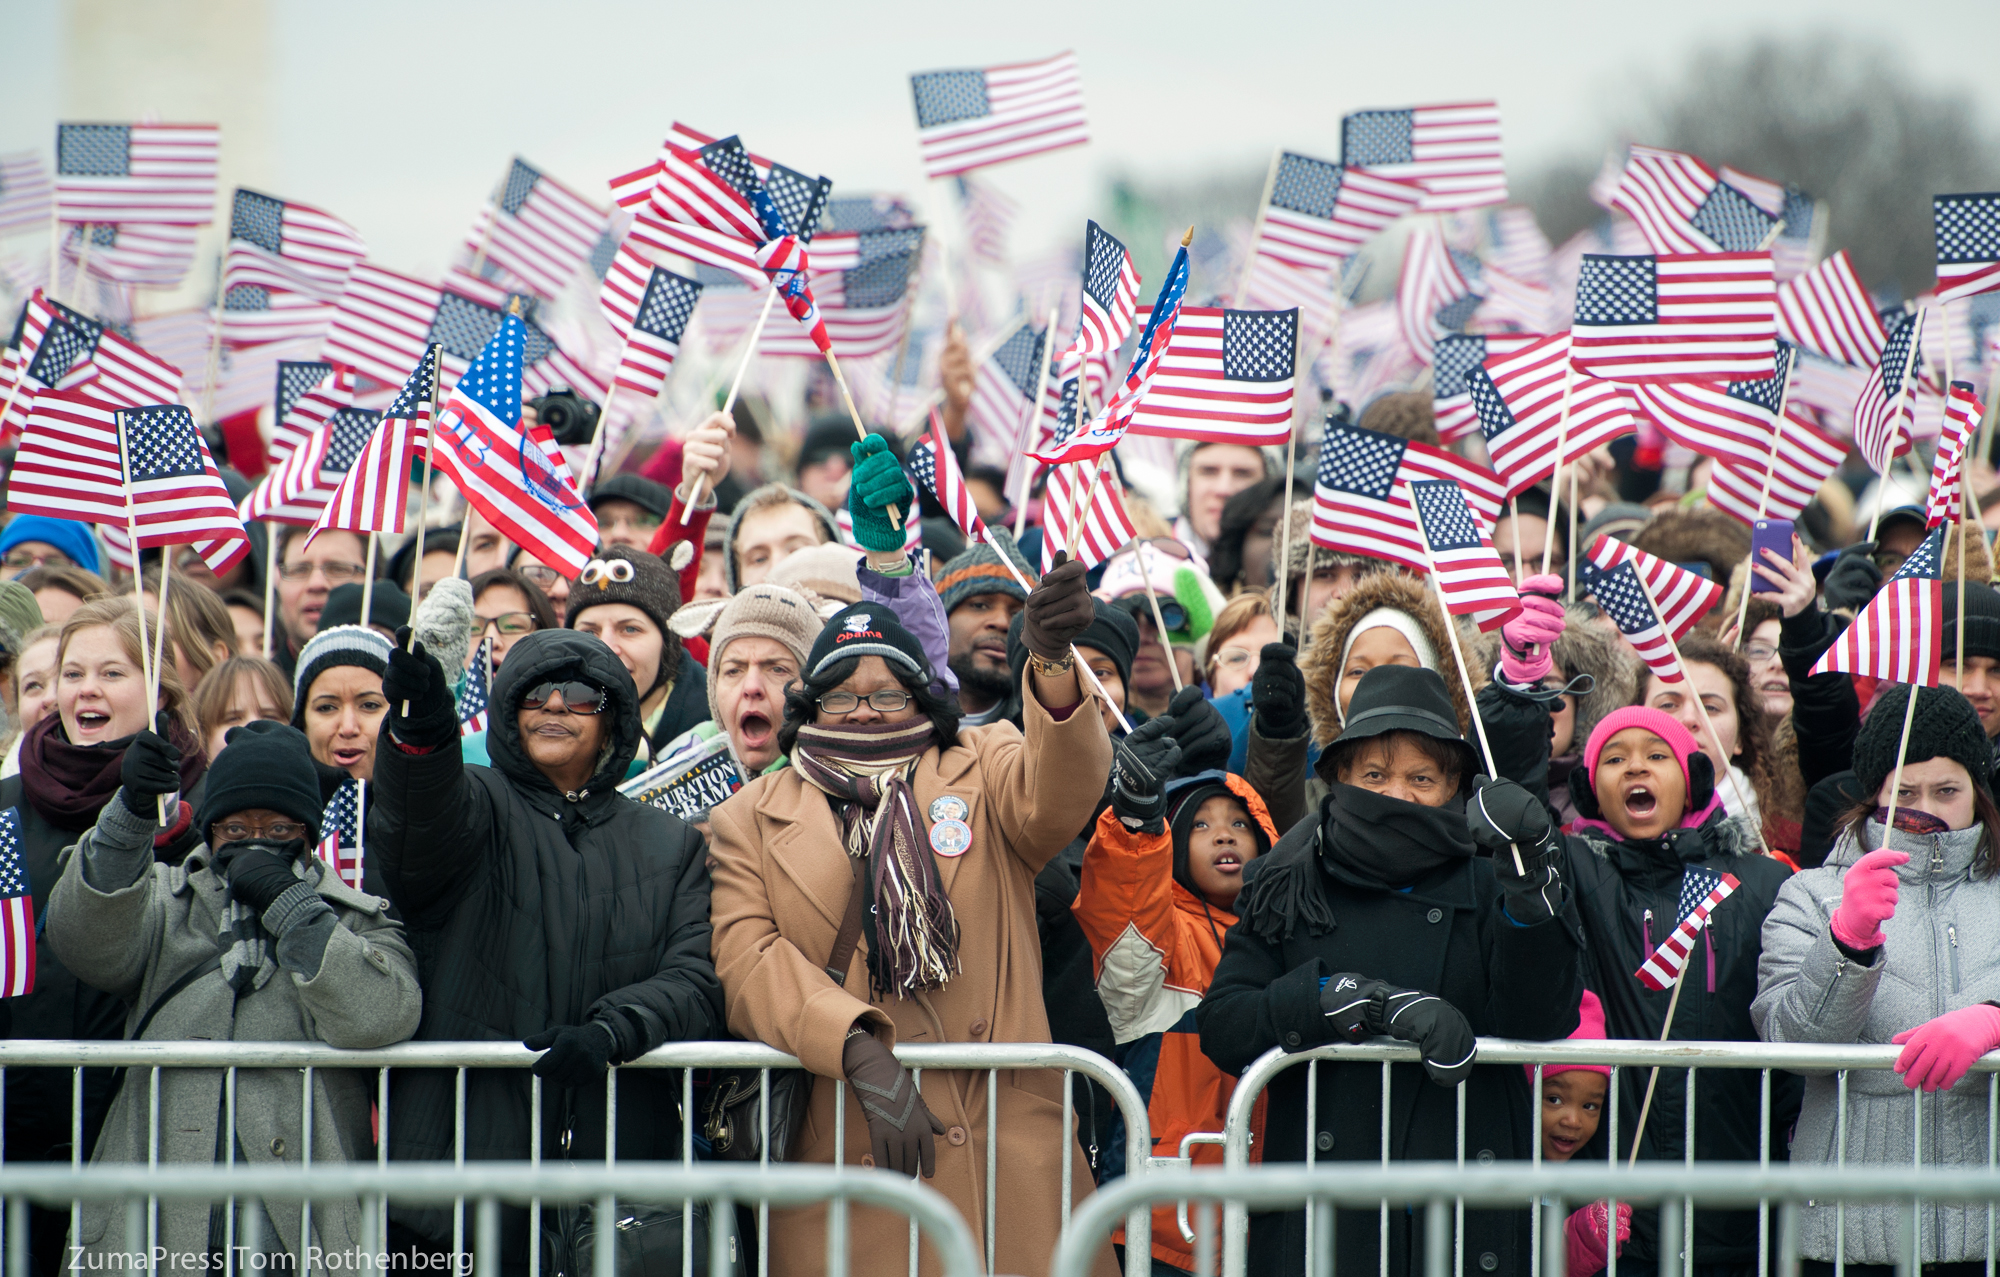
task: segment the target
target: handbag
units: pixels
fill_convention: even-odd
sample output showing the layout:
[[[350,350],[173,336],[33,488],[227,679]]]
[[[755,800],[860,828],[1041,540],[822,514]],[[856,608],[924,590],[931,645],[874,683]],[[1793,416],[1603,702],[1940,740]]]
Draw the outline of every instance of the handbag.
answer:
[[[716,1071],[703,1104],[703,1131],[715,1159],[756,1162],[762,1157],[764,1132],[763,1091],[758,1067]],[[785,1160],[804,1121],[812,1092],[813,1074],[802,1068],[770,1069],[769,1160],[774,1163]],[[855,882],[825,970],[837,985],[844,985],[848,966],[859,944],[866,859],[850,856]]]
[[[692,1204],[693,1263],[689,1272],[682,1272],[684,1217],[683,1204],[642,1205],[620,1199],[611,1227],[616,1253],[614,1270],[626,1277],[731,1277],[743,1271],[744,1257],[733,1211],[721,1222],[728,1235],[728,1266],[719,1273],[710,1270],[710,1229],[714,1222],[707,1202]],[[543,1271],[562,1277],[587,1277],[594,1272],[594,1252],[601,1232],[593,1206],[565,1206],[548,1211],[542,1233]]]

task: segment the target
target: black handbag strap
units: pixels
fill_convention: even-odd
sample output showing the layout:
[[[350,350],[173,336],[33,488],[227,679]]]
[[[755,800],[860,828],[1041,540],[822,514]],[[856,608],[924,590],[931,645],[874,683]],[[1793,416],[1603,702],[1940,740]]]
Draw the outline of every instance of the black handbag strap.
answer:
[[[209,957],[201,964],[185,972],[155,999],[128,1037],[128,1041],[139,1040],[159,1012],[178,995],[206,974],[219,971],[221,964],[220,953]]]
[[[853,872],[853,884],[844,917],[832,948],[826,971],[836,984],[844,987],[848,967],[858,946],[863,920],[863,899],[866,887],[867,861],[862,857],[849,857]]]

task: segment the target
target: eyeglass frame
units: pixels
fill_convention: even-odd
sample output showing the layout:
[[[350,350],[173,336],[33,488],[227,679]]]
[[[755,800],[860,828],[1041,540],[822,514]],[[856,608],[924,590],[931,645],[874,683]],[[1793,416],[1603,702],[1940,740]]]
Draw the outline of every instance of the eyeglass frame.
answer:
[[[279,565],[278,572],[280,579],[288,581],[309,581],[316,570],[324,575],[331,585],[347,584],[364,579],[367,571],[366,566],[360,563],[335,561],[322,563],[308,560]]]
[[[902,688],[879,688],[865,696],[841,689],[836,689],[814,699],[815,703],[824,712],[844,715],[857,711],[864,702],[879,712],[886,713],[898,712],[912,703],[915,698],[914,693]],[[826,703],[836,697],[852,697],[856,703],[845,708],[837,708]],[[902,698],[894,706],[886,706],[876,703],[875,697],[886,695]]]
[[[475,612],[474,617],[479,624],[478,633],[483,636],[489,629],[495,630],[503,637],[515,637],[534,632],[540,628],[533,613],[526,610],[512,610],[491,617]],[[512,633],[501,627],[501,623],[511,617],[522,618],[526,628]]]
[[[254,838],[268,838],[281,842],[287,842],[304,835],[308,827],[303,822],[280,820],[261,827],[252,827],[237,819],[231,818],[212,825],[213,832],[222,836],[222,842],[245,841]],[[234,834],[229,831],[233,828],[242,832]],[[289,834],[280,831],[284,830],[291,830]]]
[[[8,551],[4,556],[0,556],[0,567],[15,568],[25,570],[37,567],[73,567],[78,565],[71,557],[58,550],[51,550],[47,555],[36,555],[24,552],[17,547]],[[15,557],[25,554],[23,558]]]

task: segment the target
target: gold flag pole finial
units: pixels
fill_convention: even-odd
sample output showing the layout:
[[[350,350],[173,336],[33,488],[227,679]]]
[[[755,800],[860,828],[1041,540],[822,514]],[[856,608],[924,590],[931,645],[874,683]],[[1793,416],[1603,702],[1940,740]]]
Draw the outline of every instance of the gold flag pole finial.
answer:
[[[1191,224],[1187,231],[1184,235],[1181,241],[1181,247],[1185,248],[1191,245],[1194,226]]]
[[[517,318],[523,317],[524,311],[520,295],[514,295],[509,298],[506,313]]]

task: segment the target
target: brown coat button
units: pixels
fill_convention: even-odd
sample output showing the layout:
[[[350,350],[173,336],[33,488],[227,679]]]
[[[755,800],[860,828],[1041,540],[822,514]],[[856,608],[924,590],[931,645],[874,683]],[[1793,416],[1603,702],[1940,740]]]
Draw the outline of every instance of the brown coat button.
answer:
[[[963,1127],[956,1126],[950,1127],[947,1136],[948,1142],[955,1146],[963,1146],[967,1141],[967,1134]]]
[[[860,1160],[860,1165],[864,1168],[873,1168],[876,1164],[871,1154],[864,1154]]]
[[[982,1018],[972,1022],[970,1026],[970,1033],[972,1037],[977,1038],[984,1037],[989,1027],[988,1022]]]

